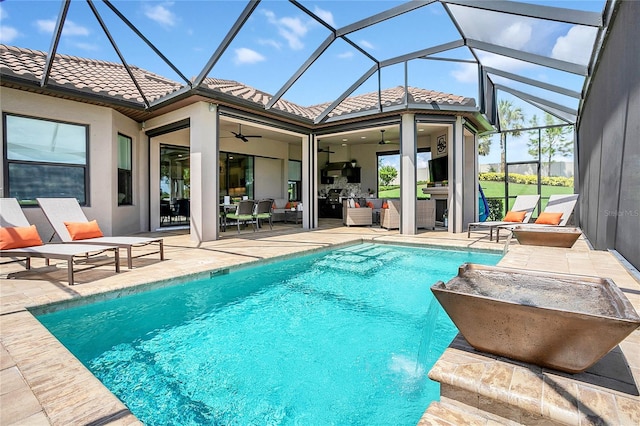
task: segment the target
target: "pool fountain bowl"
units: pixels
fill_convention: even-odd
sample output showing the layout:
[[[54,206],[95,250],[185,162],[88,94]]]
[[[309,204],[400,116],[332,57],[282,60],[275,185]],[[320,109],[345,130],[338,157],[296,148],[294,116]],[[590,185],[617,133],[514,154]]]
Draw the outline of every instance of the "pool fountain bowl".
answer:
[[[430,288],[468,343],[477,350],[569,373],[579,373],[589,368],[614,348],[640,325],[640,318],[631,304],[611,279],[564,274],[557,274],[464,263],[459,269],[458,275],[446,283],[439,281]]]

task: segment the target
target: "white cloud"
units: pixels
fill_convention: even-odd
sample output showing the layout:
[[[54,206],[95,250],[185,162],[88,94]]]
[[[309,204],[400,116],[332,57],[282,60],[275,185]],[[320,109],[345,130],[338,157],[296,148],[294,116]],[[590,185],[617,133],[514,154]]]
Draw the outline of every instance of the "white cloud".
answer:
[[[90,32],[88,28],[82,26],[77,24],[72,21],[67,19],[63,25],[63,29],[62,34],[66,36],[89,36]],[[40,32],[52,34],[54,32],[57,20],[54,19],[50,20],[36,20],[36,26]]]
[[[322,19],[327,23],[336,29],[336,25],[334,20],[333,15],[330,11],[326,11],[316,6],[314,9],[314,13],[319,17]]]
[[[100,50],[98,45],[90,43],[75,43],[75,46],[80,49],[87,51],[96,51]]]
[[[367,49],[375,49],[374,45],[371,43],[365,40],[361,40],[359,43],[361,47],[363,47]]]
[[[552,51],[552,57],[556,59],[568,61],[585,65],[589,62],[589,57],[595,38],[596,30],[591,28],[577,26],[573,26],[565,36],[558,37]]]
[[[486,52],[476,51],[479,59],[484,66],[510,72],[517,73],[517,71],[534,67],[532,64],[508,57]],[[474,83],[478,81],[478,65],[465,63],[458,66],[456,70],[452,71],[451,74],[456,80],[462,83]]]
[[[158,23],[163,26],[170,27],[175,25],[177,20],[176,15],[172,12],[165,6],[170,6],[174,3],[166,3],[163,5],[157,5],[153,6],[147,5],[145,7],[144,14],[150,19]]]
[[[0,28],[0,43],[12,43],[20,34],[17,29],[4,25],[3,24]]]
[[[271,39],[260,39],[259,38],[258,43],[262,45],[271,46],[279,50],[280,50],[282,46],[280,43],[275,40]]]
[[[478,76],[478,69],[477,65],[464,63],[466,64],[460,64],[457,69],[451,72],[452,76],[454,77],[456,81],[463,83],[468,83],[477,82]]]
[[[260,62],[266,59],[263,55],[251,49],[245,48],[239,48],[235,50],[234,64],[235,63],[239,65],[244,64],[252,64]]]
[[[353,53],[352,51],[348,51],[337,55],[339,59],[348,59],[353,57]]]
[[[531,38],[532,32],[531,26],[528,23],[517,21],[508,26],[498,33],[498,37],[494,40],[497,44],[515,49],[520,49],[526,45]]]
[[[267,18],[268,22],[276,27],[279,35],[287,41],[290,48],[294,50],[301,50],[304,46],[302,39],[308,33],[309,25],[304,23],[300,18],[290,17],[277,18],[275,14],[272,11],[266,10],[262,12]]]

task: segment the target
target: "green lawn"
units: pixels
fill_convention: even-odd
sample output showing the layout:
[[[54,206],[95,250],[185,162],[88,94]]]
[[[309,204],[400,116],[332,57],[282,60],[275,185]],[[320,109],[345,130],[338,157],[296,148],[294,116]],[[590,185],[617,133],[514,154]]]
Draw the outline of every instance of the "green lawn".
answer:
[[[488,199],[495,198],[503,199],[504,195],[504,182],[480,181],[480,183],[485,195]],[[537,185],[532,185],[511,183],[509,186],[510,206],[513,204],[515,195],[532,195],[537,194]],[[542,185],[541,190],[542,204],[541,209],[545,208],[549,196],[555,194],[573,194],[573,188],[569,187]],[[400,188],[398,186],[390,189],[378,192],[378,198],[400,198]],[[422,192],[422,188],[427,185],[418,185],[417,190],[417,194],[418,198],[428,198]]]

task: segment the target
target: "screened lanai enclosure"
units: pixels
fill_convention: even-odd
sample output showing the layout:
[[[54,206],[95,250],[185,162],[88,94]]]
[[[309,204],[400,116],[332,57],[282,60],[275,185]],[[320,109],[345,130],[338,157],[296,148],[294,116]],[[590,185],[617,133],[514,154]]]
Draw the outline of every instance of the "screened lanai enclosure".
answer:
[[[413,1],[184,1],[167,3],[107,1],[33,3],[8,0],[2,3],[3,42],[45,52],[47,56],[28,71],[38,78],[36,85],[13,66],[14,56],[3,57],[2,85],[27,88],[38,93],[61,93],[68,88],[61,79],[70,68],[54,58],[60,54],[122,64],[131,88],[112,99],[75,88],[74,95],[94,103],[101,102],[141,124],[172,111],[190,97],[209,102],[214,109],[218,103],[233,104],[241,114],[220,117],[219,134],[238,133],[239,123],[262,136],[277,129],[281,138],[311,135],[317,157],[353,143],[340,136],[346,131],[372,131],[371,138],[387,127],[385,137],[398,145],[392,151],[416,159],[420,149],[402,142],[402,125],[387,118],[408,111],[423,116],[423,124],[437,116],[446,127],[446,115],[458,115],[477,148],[474,173],[487,198],[496,200],[494,215],[500,215],[518,193],[541,193],[541,209],[550,194],[572,192],[580,194],[575,220],[597,249],[616,249],[638,267],[640,260],[632,243],[640,234],[638,215],[638,183],[638,128],[638,56],[638,2],[597,0],[552,2],[538,1],[417,0]],[[11,170],[23,168],[30,160],[17,154],[9,145],[5,159],[5,193],[11,185]],[[300,180],[291,181],[296,193],[315,194],[319,188],[306,181],[304,162]],[[43,37],[24,37],[15,27],[18,19],[29,19]],[[163,189],[171,200],[179,189],[167,184]],[[379,190],[377,176],[367,189]],[[390,98],[385,95],[390,88],[400,95]]]

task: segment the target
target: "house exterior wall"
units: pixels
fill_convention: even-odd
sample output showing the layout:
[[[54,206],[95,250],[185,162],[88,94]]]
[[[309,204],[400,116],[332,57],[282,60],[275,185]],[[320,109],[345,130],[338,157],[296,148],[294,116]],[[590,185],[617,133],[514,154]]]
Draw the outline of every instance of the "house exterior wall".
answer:
[[[636,42],[640,37],[640,1],[621,1],[614,21],[585,101],[581,119],[577,127],[578,149],[578,162],[579,222],[582,230],[596,249],[615,249],[637,268],[640,268],[640,252],[637,247],[640,234],[640,52]]]
[[[142,190],[144,186],[140,176],[144,176],[144,170],[134,170],[134,181],[137,185],[134,191],[134,206],[117,206],[117,137],[118,131],[131,137],[133,142],[133,163],[141,169],[145,160],[140,157],[141,152],[146,152],[139,146],[140,140],[139,127],[137,123],[108,108],[97,106],[1,87],[0,94],[2,101],[2,112],[17,114],[38,118],[88,125],[89,129],[88,169],[89,177],[89,187],[87,193],[88,205],[82,208],[89,219],[96,219],[105,235],[122,235],[146,230],[145,223],[142,219],[145,215],[147,203],[145,197],[146,189]],[[43,239],[48,240],[53,231],[40,209],[36,207],[29,207],[24,209],[26,215],[30,222],[36,225]],[[4,159],[0,167],[4,167]],[[4,190],[5,181],[2,185]]]

